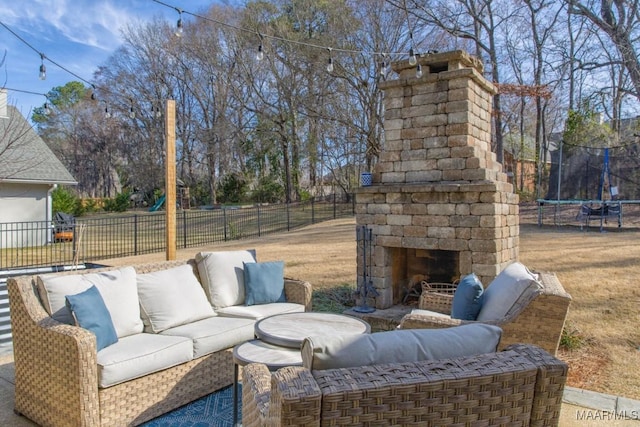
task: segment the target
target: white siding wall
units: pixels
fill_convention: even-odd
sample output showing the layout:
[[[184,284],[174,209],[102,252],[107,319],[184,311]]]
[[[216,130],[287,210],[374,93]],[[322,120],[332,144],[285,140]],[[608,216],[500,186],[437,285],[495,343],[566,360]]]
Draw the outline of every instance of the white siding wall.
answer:
[[[40,185],[26,184],[0,183],[0,224],[4,224],[0,230],[0,247],[13,247],[36,246],[46,244],[50,237],[50,229],[44,227],[34,228],[29,231],[18,234],[10,230],[24,227],[17,224],[8,227],[5,223],[15,223],[37,221],[45,221],[49,220],[48,192],[51,186],[44,184]]]

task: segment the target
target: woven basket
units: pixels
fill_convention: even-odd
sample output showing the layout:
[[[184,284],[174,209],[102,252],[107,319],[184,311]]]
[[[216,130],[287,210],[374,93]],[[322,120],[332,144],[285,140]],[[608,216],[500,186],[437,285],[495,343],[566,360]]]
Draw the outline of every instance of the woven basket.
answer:
[[[421,309],[438,312],[438,313],[449,314],[451,313],[451,304],[457,285],[458,284],[446,283],[440,283],[436,282],[432,283],[422,282],[422,292],[419,301],[418,307]]]

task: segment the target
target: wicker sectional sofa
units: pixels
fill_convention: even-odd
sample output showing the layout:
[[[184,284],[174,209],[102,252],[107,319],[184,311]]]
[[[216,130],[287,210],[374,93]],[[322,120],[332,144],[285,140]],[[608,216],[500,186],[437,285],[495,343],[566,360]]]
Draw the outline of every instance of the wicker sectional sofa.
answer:
[[[154,367],[151,372],[125,380],[114,380],[107,386],[101,386],[107,371],[100,361],[105,359],[105,352],[110,352],[131,337],[120,338],[117,343],[98,351],[95,334],[78,326],[62,323],[54,319],[44,307],[37,276],[12,277],[8,281],[15,367],[15,411],[43,426],[112,426],[137,425],[231,384],[233,380],[232,346],[252,338],[252,327],[262,308],[267,316],[278,311],[272,304],[248,307],[255,309],[246,319],[233,309],[242,311],[243,307],[228,307],[233,310],[226,318],[215,309],[215,317],[224,323],[242,327],[224,334],[223,344],[215,343],[215,337],[187,342],[193,346],[192,355],[179,363],[171,363],[165,367]],[[310,310],[312,289],[308,282],[284,279],[284,290],[288,310],[294,305],[300,305],[299,311]],[[195,277],[202,283],[196,259],[133,266],[137,275],[152,274],[190,264]],[[129,362],[129,368],[135,370],[149,363],[136,363],[135,353]],[[117,267],[90,270],[91,274],[116,271]],[[77,278],[78,272],[60,272],[53,276],[73,275]],[[190,325],[182,325],[169,330],[179,331]],[[184,340],[192,338],[178,337],[184,350]],[[153,340],[145,325],[144,335]],[[147,361],[154,362],[153,355],[147,355]]]
[[[536,346],[524,344],[512,345],[501,351],[465,356],[404,362],[382,363],[367,363],[370,357],[361,365],[325,369],[308,366],[303,343],[303,366],[283,368],[272,374],[264,364],[249,364],[243,368],[243,423],[244,427],[286,426],[303,425],[308,427],[365,425],[422,426],[526,426],[558,426],[562,399],[568,369],[565,363]],[[376,335],[411,332],[417,334],[430,332],[406,331],[377,332],[363,339],[374,340]],[[391,344],[411,340],[403,336]],[[345,350],[346,357],[352,362],[354,356]],[[380,351],[385,351],[383,345],[376,345]],[[353,350],[352,342],[344,349]],[[409,352],[404,351],[406,356],[413,357]]]

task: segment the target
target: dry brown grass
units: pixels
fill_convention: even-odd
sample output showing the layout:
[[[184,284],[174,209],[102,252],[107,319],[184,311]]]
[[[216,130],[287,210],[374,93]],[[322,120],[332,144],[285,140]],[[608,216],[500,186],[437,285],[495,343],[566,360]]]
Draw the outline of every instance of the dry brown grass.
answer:
[[[570,363],[569,385],[640,400],[640,332],[639,322],[640,292],[640,230],[637,226],[638,219],[629,218],[622,229],[609,228],[601,234],[595,227],[585,232],[576,227],[536,226],[535,208],[521,209],[520,260],[533,269],[555,272],[573,298],[568,317],[568,324],[573,334],[581,340],[582,346],[570,351],[561,351],[558,356]],[[192,257],[198,250],[217,250],[255,247],[260,260],[286,260],[286,276],[308,280],[317,288],[330,287],[346,283],[355,285],[356,278],[355,269],[356,263],[355,220],[341,219],[318,224],[288,233],[255,240],[232,242],[212,247],[192,249],[179,251],[178,258]],[[124,265],[144,261],[143,257],[107,260],[106,264]],[[164,254],[148,255],[146,260],[163,259]]]

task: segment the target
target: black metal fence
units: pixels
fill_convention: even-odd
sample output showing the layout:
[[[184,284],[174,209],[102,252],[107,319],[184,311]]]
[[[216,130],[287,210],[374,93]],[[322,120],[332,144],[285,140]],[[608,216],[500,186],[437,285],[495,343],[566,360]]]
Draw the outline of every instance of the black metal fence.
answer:
[[[0,270],[6,270],[37,266],[68,265],[119,257],[132,256],[166,251],[165,212],[138,212],[126,215],[77,218],[71,230],[58,232],[53,223],[45,222],[0,223]],[[269,234],[291,230],[307,225],[332,219],[354,215],[354,197],[345,198],[334,196],[297,203],[234,208],[229,207],[210,210],[185,210],[177,212],[177,248],[179,249],[263,236]]]

